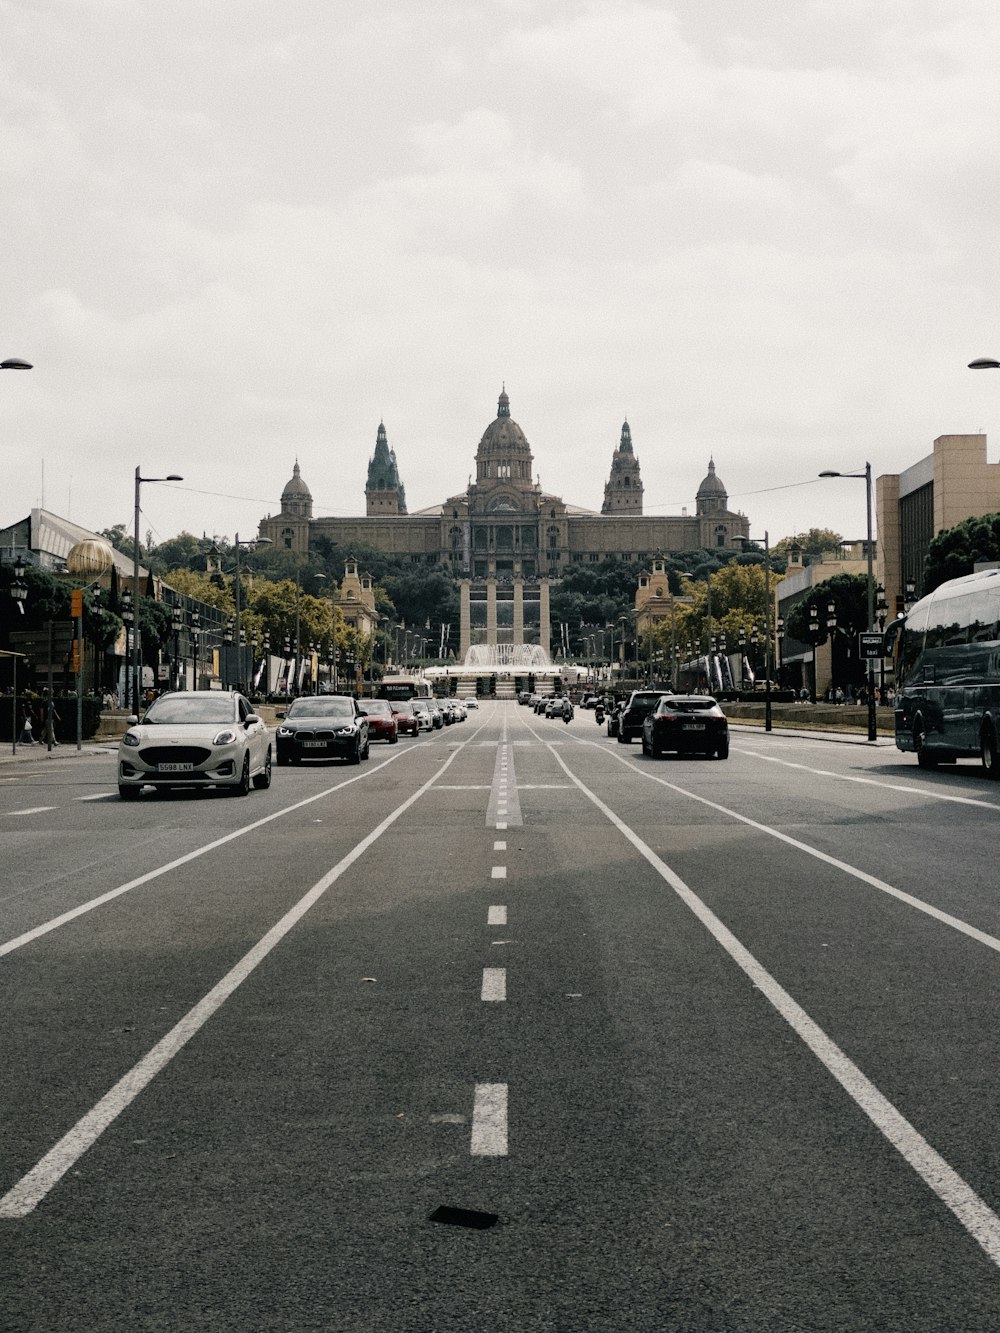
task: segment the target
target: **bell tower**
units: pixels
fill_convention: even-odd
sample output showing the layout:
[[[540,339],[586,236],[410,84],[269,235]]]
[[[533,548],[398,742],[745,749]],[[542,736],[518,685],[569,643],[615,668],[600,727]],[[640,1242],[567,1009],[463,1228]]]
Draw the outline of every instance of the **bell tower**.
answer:
[[[605,494],[601,512],[605,515],[620,515],[641,516],[643,491],[639,462],[634,453],[629,425],[627,418],[622,427],[619,445],[613,455],[610,477],[605,486]]]

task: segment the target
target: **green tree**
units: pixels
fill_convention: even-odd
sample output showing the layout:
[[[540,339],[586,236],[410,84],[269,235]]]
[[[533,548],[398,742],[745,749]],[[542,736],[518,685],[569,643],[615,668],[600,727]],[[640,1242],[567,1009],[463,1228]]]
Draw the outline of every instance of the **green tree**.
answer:
[[[842,536],[833,530],[813,527],[806,532],[781,538],[772,549],[773,553],[786,557],[790,546],[797,545],[801,550],[805,564],[812,563],[826,553],[837,553],[844,542]]]
[[[852,645],[856,640],[856,635],[867,628],[867,577],[855,574],[838,574],[814,586],[807,595],[791,609],[786,619],[786,634],[803,643],[813,642],[808,629],[810,608],[816,607],[820,629],[817,636],[819,644],[825,643],[828,637],[826,626],[828,605],[832,602],[835,608],[838,636],[845,636]]]
[[[925,560],[922,591],[927,594],[947,580],[971,574],[976,563],[1000,560],[1000,513],[992,513],[979,517],[971,517],[952,527],[937,534],[930,542]]]

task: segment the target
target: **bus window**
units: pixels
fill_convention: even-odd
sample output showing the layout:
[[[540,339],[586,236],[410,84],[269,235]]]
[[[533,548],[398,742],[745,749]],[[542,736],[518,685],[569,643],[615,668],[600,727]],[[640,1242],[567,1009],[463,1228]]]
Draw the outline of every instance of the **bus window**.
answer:
[[[924,637],[931,605],[915,606],[906,619],[900,638],[898,662],[898,684],[905,682],[923,655]]]

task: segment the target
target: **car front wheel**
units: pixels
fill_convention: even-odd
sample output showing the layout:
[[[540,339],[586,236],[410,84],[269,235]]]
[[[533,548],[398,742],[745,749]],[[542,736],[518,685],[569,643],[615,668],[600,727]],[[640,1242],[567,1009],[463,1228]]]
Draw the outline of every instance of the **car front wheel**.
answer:
[[[239,782],[233,789],[234,795],[242,797],[248,795],[251,789],[250,768],[250,759],[249,754],[245,754]]]
[[[263,790],[269,788],[271,781],[271,773],[272,767],[271,750],[268,746],[264,770],[253,778],[253,784],[255,788]]]

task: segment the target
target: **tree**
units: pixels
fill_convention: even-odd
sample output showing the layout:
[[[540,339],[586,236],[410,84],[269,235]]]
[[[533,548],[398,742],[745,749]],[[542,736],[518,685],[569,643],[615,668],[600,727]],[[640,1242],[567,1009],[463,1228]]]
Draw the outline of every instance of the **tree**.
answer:
[[[971,517],[954,526],[939,533],[930,542],[925,560],[923,584],[923,593],[929,593],[945,581],[973,573],[976,563],[1000,560],[1000,513],[993,513],[977,517]]]
[[[855,574],[838,574],[812,588],[808,594],[792,608],[786,618],[786,634],[804,644],[814,641],[809,631],[809,609],[815,607],[818,613],[819,631],[816,637],[818,644],[824,644],[828,637],[826,626],[828,605],[832,602],[835,608],[838,635],[844,633],[852,645],[856,640],[856,634],[868,628],[867,589],[867,577]]]
[[[790,546],[797,545],[801,550],[805,565],[817,560],[824,554],[838,552],[843,543],[842,535],[832,530],[813,527],[805,533],[781,538],[772,549],[772,552],[786,557]]]
[[[157,574],[166,575],[178,567],[195,571],[205,570],[205,556],[212,543],[207,538],[198,538],[188,532],[184,531],[179,534],[147,550],[146,555],[146,564]],[[173,583],[172,578],[168,578],[167,582]]]

